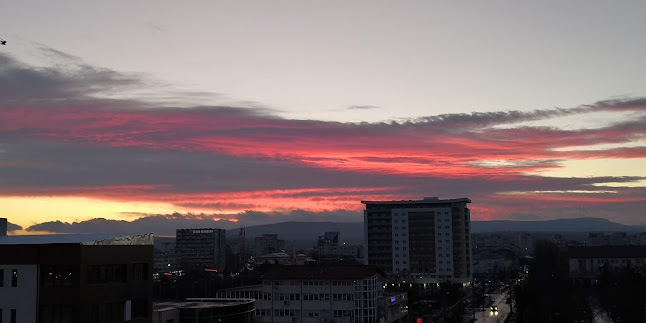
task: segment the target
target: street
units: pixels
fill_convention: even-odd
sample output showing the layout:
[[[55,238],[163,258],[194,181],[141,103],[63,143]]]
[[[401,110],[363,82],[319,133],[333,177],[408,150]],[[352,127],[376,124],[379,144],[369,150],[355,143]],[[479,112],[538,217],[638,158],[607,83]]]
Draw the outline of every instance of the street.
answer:
[[[478,323],[489,322],[499,322],[501,323],[505,321],[510,312],[510,306],[506,303],[506,299],[508,296],[507,292],[504,292],[496,297],[492,305],[498,307],[498,312],[492,312],[489,307],[484,310],[486,311],[477,311],[475,316]]]

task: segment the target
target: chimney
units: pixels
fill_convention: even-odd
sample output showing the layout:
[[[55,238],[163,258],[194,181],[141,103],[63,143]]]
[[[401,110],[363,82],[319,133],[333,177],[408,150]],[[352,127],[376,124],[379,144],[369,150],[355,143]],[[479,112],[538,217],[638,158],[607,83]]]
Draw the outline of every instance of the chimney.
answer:
[[[7,227],[8,225],[7,218],[0,218],[0,236],[6,236],[7,234]]]

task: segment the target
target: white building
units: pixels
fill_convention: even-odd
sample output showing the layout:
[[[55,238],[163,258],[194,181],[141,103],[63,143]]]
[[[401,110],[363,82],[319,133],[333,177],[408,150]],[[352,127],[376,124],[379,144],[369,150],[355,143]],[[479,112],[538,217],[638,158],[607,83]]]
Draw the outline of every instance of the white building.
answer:
[[[10,265],[0,264],[0,322],[37,322],[37,314],[39,309],[38,294],[38,267],[36,264],[30,265],[22,265],[12,264]]]
[[[278,266],[271,269],[265,274],[262,285],[239,288],[220,292],[219,297],[256,297],[256,322],[286,322],[319,323],[324,322],[347,323],[407,322],[406,293],[395,296],[394,301],[385,301],[381,281],[374,266],[345,265],[343,266],[292,266],[288,268]],[[383,304],[388,304],[388,309],[378,309]]]
[[[438,283],[442,282],[465,283],[472,281],[472,261],[470,231],[470,211],[466,204],[472,202],[467,198],[443,200],[436,198],[425,198],[421,200],[381,201],[362,201],[366,206],[364,213],[364,235],[366,251],[364,263],[377,266],[392,274],[408,275],[415,283]]]

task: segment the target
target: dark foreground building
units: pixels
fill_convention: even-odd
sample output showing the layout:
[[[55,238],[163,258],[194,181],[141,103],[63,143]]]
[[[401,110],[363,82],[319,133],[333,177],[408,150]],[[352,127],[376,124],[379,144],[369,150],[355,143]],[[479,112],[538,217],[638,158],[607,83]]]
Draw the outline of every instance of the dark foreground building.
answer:
[[[6,232],[0,232],[0,316],[0,322],[25,323],[56,322],[69,323],[116,322],[147,323],[152,321],[152,279],[153,239],[152,234],[133,235],[127,236],[110,234],[76,235],[7,236]]]

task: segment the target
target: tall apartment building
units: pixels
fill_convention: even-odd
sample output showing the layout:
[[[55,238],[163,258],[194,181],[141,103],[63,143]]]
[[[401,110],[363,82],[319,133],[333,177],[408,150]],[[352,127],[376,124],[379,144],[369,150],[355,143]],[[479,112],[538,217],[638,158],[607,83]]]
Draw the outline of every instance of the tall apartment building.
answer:
[[[471,281],[472,273],[471,241],[470,236],[470,212],[466,204],[471,202],[468,198],[448,199],[444,200],[434,197],[421,200],[379,201],[362,201],[366,206],[364,213],[364,235],[366,251],[364,263],[377,266],[388,273],[407,275],[414,281],[420,283],[438,283],[443,282],[466,283]]]
[[[75,323],[116,322],[150,323],[152,319],[152,277],[153,239],[152,234],[123,236],[110,234],[7,236],[4,231],[0,231],[0,322],[26,323],[49,322]],[[0,228],[5,223],[7,219],[0,219]]]
[[[202,272],[206,269],[212,269],[221,270],[225,268],[226,264],[226,230],[213,228],[202,228],[198,229],[176,229],[176,256],[179,260],[181,269],[188,272]]]

